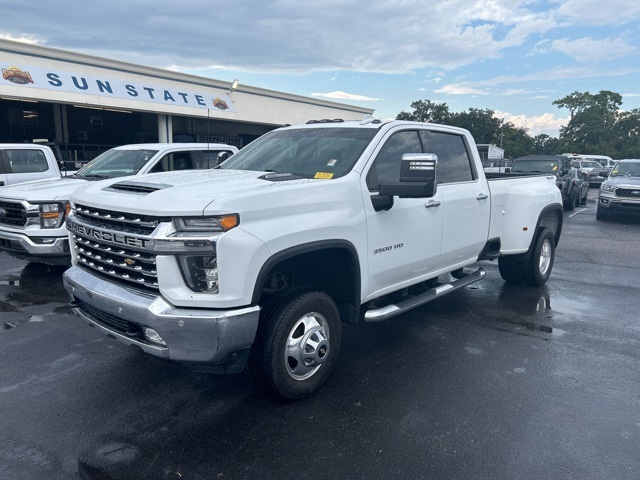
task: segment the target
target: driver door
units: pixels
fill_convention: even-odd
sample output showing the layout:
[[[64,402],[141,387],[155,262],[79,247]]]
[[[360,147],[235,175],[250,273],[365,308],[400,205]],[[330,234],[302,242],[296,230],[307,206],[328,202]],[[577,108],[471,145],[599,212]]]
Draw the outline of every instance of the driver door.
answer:
[[[433,198],[393,198],[394,205],[388,210],[375,211],[371,197],[377,196],[380,182],[385,181],[399,181],[402,155],[406,153],[422,153],[422,148],[417,130],[397,130],[391,132],[383,141],[363,179],[363,201],[365,208],[367,231],[367,258],[369,273],[369,281],[364,298],[373,298],[429,278],[429,273],[436,270],[441,248],[442,211],[439,207],[440,201],[439,191]]]

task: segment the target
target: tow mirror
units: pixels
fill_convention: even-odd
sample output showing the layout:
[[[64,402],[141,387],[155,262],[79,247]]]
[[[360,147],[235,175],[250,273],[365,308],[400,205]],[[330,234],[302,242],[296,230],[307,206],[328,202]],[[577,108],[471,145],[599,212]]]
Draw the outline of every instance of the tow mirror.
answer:
[[[382,196],[397,196],[401,198],[427,198],[435,195],[437,188],[437,156],[434,154],[417,154],[404,154],[401,163],[399,182],[383,181],[379,187],[379,194]]]

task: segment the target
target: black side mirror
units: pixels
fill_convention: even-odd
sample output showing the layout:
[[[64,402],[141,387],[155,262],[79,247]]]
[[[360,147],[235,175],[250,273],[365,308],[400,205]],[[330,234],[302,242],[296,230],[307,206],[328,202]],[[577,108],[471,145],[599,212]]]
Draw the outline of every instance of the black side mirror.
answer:
[[[609,172],[605,170],[604,171],[600,171],[598,175],[600,177],[607,178],[609,176]]]

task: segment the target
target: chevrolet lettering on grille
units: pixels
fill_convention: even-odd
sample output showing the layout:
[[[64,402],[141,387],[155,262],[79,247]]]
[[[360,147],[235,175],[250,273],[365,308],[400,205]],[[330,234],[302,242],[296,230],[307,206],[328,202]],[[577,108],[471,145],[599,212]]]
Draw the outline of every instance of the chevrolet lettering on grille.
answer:
[[[121,233],[104,231],[93,228],[88,226],[77,224],[73,222],[67,221],[67,228],[71,231],[86,238],[91,238],[112,244],[137,248],[145,248],[149,240],[127,236]]]

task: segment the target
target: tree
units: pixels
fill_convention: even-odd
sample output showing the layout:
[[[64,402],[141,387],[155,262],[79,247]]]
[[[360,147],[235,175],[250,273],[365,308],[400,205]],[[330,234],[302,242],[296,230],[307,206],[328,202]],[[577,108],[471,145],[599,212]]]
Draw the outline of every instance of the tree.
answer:
[[[435,103],[428,100],[420,100],[412,103],[413,112],[409,113],[403,111],[395,118],[398,120],[404,120],[431,123],[449,124],[451,116],[448,106],[444,103]]]
[[[470,131],[478,144],[490,144],[501,145],[502,120],[495,117],[494,111],[489,109],[484,109],[470,108],[469,110],[458,113],[452,115],[451,121],[453,125],[464,128]]]
[[[553,155],[559,153],[559,142],[558,138],[552,137],[546,134],[538,134],[534,139],[534,153],[540,155]]]
[[[561,144],[565,145],[571,151],[577,151],[585,153],[602,154],[611,156],[615,155],[615,144],[622,134],[616,124],[617,119],[623,96],[614,92],[603,90],[597,94],[593,95],[588,92],[575,92],[561,99],[552,102],[560,108],[569,108],[571,116],[568,125],[560,129],[560,136]]]

